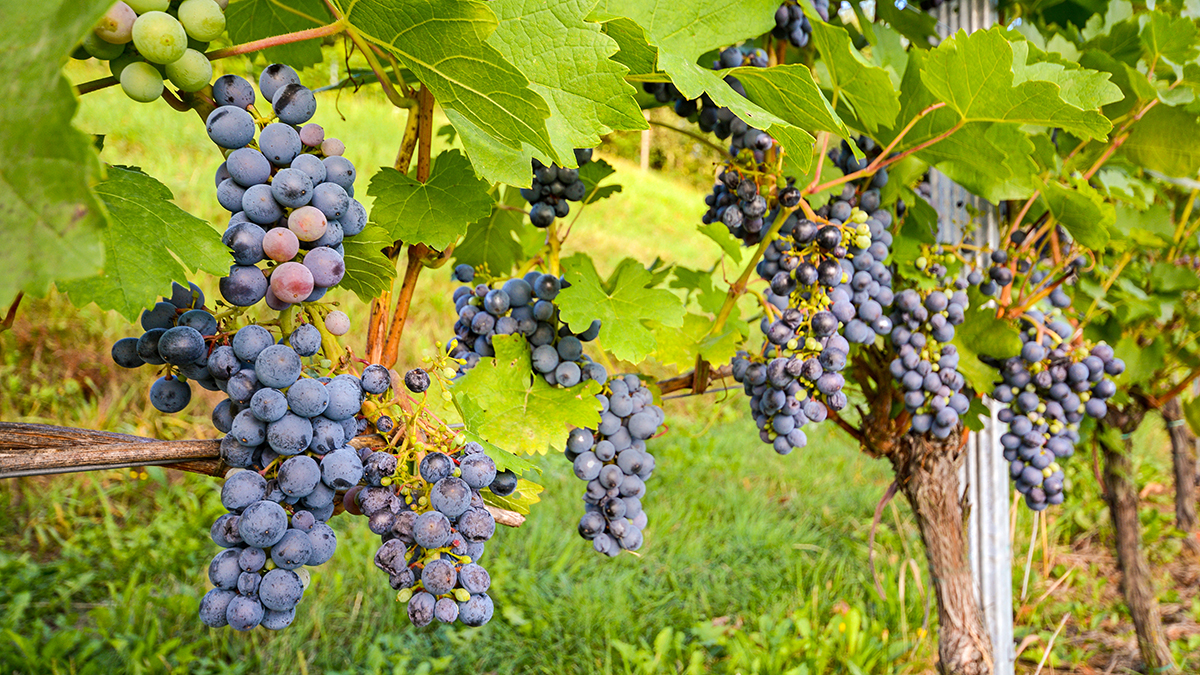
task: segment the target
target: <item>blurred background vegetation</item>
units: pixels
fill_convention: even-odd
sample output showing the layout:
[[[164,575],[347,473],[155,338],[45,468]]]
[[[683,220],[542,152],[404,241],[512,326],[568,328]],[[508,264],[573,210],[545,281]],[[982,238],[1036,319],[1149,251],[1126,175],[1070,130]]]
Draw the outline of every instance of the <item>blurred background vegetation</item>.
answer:
[[[647,545],[636,555],[600,558],[576,534],[582,488],[565,461],[553,456],[539,459],[546,491],[523,528],[499,532],[482,560],[492,574],[497,617],[483,629],[409,626],[402,605],[371,561],[378,542],[362,520],[343,515],[334,520],[340,544],[333,560],[317,569],[291,629],[278,633],[206,629],[194,616],[216,546],[208,538],[209,525],[222,512],[214,479],[155,468],[0,481],[0,673],[679,673],[899,674],[931,672],[936,654],[936,618],[916,529],[902,499],[885,509],[874,547],[881,598],[866,560],[873,511],[892,478],[889,466],[867,458],[829,424],[812,433],[808,449],[782,458],[760,444],[739,394],[727,392],[667,401],[669,432],[654,445],[659,468],[649,486]],[[112,341],[137,332],[118,317],[53,296],[23,303],[13,329],[0,333],[0,418],[130,433],[167,439],[216,437],[207,415],[220,397],[203,391],[180,416],[162,416],[146,403],[146,374],[115,367],[108,356]],[[1080,667],[1110,668],[1136,657],[1131,628],[1120,602],[1109,545],[1111,530],[1086,452],[1068,462],[1069,500],[1031,537],[1033,518],[1024,508],[1013,511],[1014,571],[1021,672],[1034,672],[1057,625],[1068,617],[1042,672],[1083,672]],[[608,137],[596,154],[616,166],[623,193],[583,211],[567,247],[586,247],[605,271],[628,255],[648,264],[657,257],[708,266],[721,256],[715,244],[694,232],[715,168],[716,152],[688,137],[655,127],[643,170],[641,133]],[[85,96],[76,121],[83,130],[104,136],[103,160],[138,166],[170,187],[179,206],[223,229],[227,216],[216,202],[212,174],[220,158],[198,119],[159,105],[135,104],[113,88]],[[1174,561],[1180,542],[1172,531],[1169,445],[1159,423],[1139,431],[1136,471],[1144,489],[1143,530],[1178,659],[1200,673],[1200,610],[1195,571]],[[318,119],[365,176],[392,162],[404,119],[376,89],[320,93]],[[444,268],[421,277],[398,368],[414,367],[451,333],[453,286]],[[367,308],[348,292],[338,298],[356,323],[347,345],[362,345]],[[75,83],[104,74],[78,62],[69,73]],[[338,75],[324,70],[302,74],[313,87]],[[649,112],[657,122],[679,124],[667,110]],[[252,67],[232,60],[220,64],[245,74]],[[215,298],[215,279],[195,280]],[[369,208],[365,177],[357,194]]]

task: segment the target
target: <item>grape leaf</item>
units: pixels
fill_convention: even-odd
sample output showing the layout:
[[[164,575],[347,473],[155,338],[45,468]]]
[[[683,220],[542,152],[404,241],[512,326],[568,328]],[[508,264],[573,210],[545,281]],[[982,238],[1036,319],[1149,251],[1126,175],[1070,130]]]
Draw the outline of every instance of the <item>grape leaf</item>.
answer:
[[[557,161],[546,125],[550,110],[544,99],[531,89],[528,79],[486,40],[498,27],[498,19],[487,3],[474,0],[338,0],[353,30],[370,42],[396,56],[434,95],[460,136],[475,167],[490,183],[496,176],[513,177],[512,166],[505,171],[490,162],[501,149],[521,149],[523,144]],[[522,184],[528,184],[532,178],[525,176]]]
[[[284,34],[320,27],[331,23],[333,19],[323,0],[288,0],[287,4],[274,0],[237,0],[230,4],[226,11],[226,24],[230,41],[239,44]],[[284,63],[298,70],[310,67],[322,61],[321,39],[316,38],[268,48],[261,52],[267,63]]]
[[[104,232],[105,260],[103,271],[99,275],[60,283],[60,287],[78,307],[93,302],[103,309],[116,311],[131,321],[135,320],[143,309],[153,305],[159,295],[168,291],[171,280],[187,284],[187,270],[201,270],[220,275],[226,274],[232,261],[216,230],[172,203],[173,195],[166,186],[140,171],[110,165],[107,178],[94,188],[109,212],[110,221]]]
[[[795,125],[811,131],[828,131],[849,138],[850,132],[821,92],[812,76],[812,72],[806,65],[794,64],[766,68],[740,67],[730,71],[744,87],[749,98],[760,106],[774,112]]]
[[[608,58],[618,52],[619,44],[603,32],[599,24],[584,22],[595,0],[494,0],[487,5],[499,16],[499,28],[487,39],[506,59],[517,66],[530,81],[530,88],[544,98],[549,106],[550,116],[545,123],[561,166],[574,166],[573,148],[595,148],[603,136],[617,130],[641,130],[648,126],[634,97],[636,90],[623,79],[629,68]],[[529,156],[521,156],[523,164]]]
[[[1106,101],[1107,89],[1094,87],[1076,89],[1077,106],[1063,99],[1061,88],[1054,82],[1037,79],[1018,80],[1014,72],[1014,48],[1002,33],[1002,28],[997,27],[986,31],[978,31],[969,34],[962,30],[930,52],[921,76],[922,81],[932,94],[967,121],[1009,122],[1062,128],[1077,135],[1103,139],[1112,127],[1108,119],[1096,109]],[[1022,76],[1027,77],[1034,73],[1027,69]],[[1077,77],[1094,71],[1076,72]]]
[[[1200,398],[1196,398],[1189,401],[1183,401],[1182,406],[1183,412],[1188,425],[1192,431],[1193,434],[1200,435]]]
[[[1072,186],[1067,186],[1052,180],[1041,185],[1042,201],[1051,213],[1067,230],[1075,240],[1089,249],[1098,250],[1109,240],[1108,230],[1115,222],[1115,209],[1099,192],[1085,181],[1071,179]]]
[[[1151,270],[1150,277],[1154,290],[1169,293],[1185,290],[1195,290],[1200,289],[1200,278],[1191,268],[1160,262],[1155,264]]]
[[[670,287],[688,291],[688,299],[694,298],[700,309],[715,316],[723,305],[728,296],[727,291],[720,289],[714,285],[713,270],[694,270],[681,266],[676,266],[672,269],[674,278],[669,284]],[[746,327],[735,320],[741,314],[736,303],[732,309],[727,324],[736,324]]]
[[[1077,64],[1063,59],[1060,55],[1043,51],[1027,41],[1015,41],[1010,43],[1013,53],[1014,86],[1026,81],[1042,81],[1051,82],[1059,86],[1059,95],[1063,101],[1080,108],[1091,109],[1108,105],[1123,100],[1125,96],[1117,85],[1110,81],[1111,73],[1082,68]]]
[[[893,2],[876,2],[875,10],[878,18],[884,21],[906,38],[915,46],[925,49],[929,48],[931,44],[931,37],[936,43],[937,37],[937,19],[933,14],[919,11],[917,7],[907,4],[902,8],[898,8]]]
[[[382,167],[371,179],[367,193],[375,198],[371,213],[372,222],[385,229],[393,240],[408,243],[424,243],[437,250],[443,250],[465,232],[469,224],[488,215],[492,204],[488,183],[476,177],[469,160],[458,150],[448,150],[435,157],[429,178],[424,184],[390,167]]]
[[[464,436],[470,441],[476,442],[483,446],[487,455],[495,462],[497,471],[509,470],[521,475],[529,471],[541,472],[540,468],[526,460],[485,440],[480,434],[482,427],[486,420],[486,416],[482,408],[464,392],[460,392],[457,396],[453,397],[453,401],[464,423]]]
[[[696,99],[706,92],[716,105],[726,107],[748,124],[768,132],[785,149],[789,171],[806,170],[811,162],[812,136],[801,127],[802,122],[792,118],[797,108],[781,97],[773,96],[764,101],[752,101],[740,95],[723,80],[727,74],[697,65],[696,60],[706,52],[764,34],[774,26],[773,15],[779,4],[773,0],[746,0],[732,13],[724,0],[693,0],[689,2],[672,2],[665,0],[601,0],[590,17],[598,22],[623,18],[631,19],[644,30],[648,45],[658,49],[658,67],[670,76],[672,82],[687,99]],[[808,110],[806,118],[819,117],[823,110]]]
[[[502,497],[496,495],[486,488],[481,493],[484,502],[493,506],[526,515],[530,513],[530,506],[541,501],[539,494],[546,488],[536,483],[523,478],[518,480],[516,489],[509,495]]]
[[[645,322],[653,320],[664,326],[675,327],[682,325],[684,309],[680,299],[668,290],[647,288],[653,276],[637,261],[631,258],[622,260],[607,281],[602,281],[590,258],[580,253],[562,260],[563,276],[571,285],[558,295],[561,318],[574,329],[582,331],[595,319],[602,321],[599,339],[602,346],[620,359],[637,363],[656,349],[655,335],[646,327]]]
[[[1121,150],[1131,163],[1152,170],[1174,177],[1193,177],[1200,168],[1200,127],[1197,116],[1181,108],[1158,105],[1151,109],[1131,127],[1129,139],[1121,146]]]
[[[731,234],[727,226],[720,222],[714,222],[706,225],[701,225],[697,228],[699,232],[717,244],[726,255],[736,264],[741,264],[743,248],[740,241]]]
[[[599,385],[591,380],[570,389],[552,386],[531,369],[529,345],[523,336],[497,336],[492,341],[497,356],[483,359],[454,385],[455,396],[468,395],[483,412],[476,427],[480,437],[517,455],[546,454],[550,449],[563,450],[570,427],[595,427],[599,421],[600,404],[593,396],[599,392]]]
[[[5,159],[0,165],[0,226],[9,241],[0,254],[0,306],[7,307],[19,290],[43,295],[55,279],[73,279],[96,274],[103,264],[105,212],[91,186],[103,176],[91,138],[70,125],[78,104],[70,86],[60,70],[81,37],[91,29],[112,3],[104,0],[57,2],[47,0],[13,5],[5,13],[6,25],[0,36],[0,79],[7,104],[0,107],[0,143],[5,149]]]
[[[594,159],[579,168],[579,177],[586,187],[586,196],[581,201],[581,205],[591,204],[602,200],[622,191],[622,186],[618,184],[600,187],[599,183],[616,173],[615,169],[605,161],[598,159]]]
[[[655,322],[651,322],[657,345],[652,357],[663,365],[674,366],[682,371],[694,366],[698,356],[711,363],[724,363],[729,361],[736,353],[743,336],[737,327],[736,322],[728,323],[720,334],[710,335],[714,323],[711,318],[688,312],[684,317],[682,325],[676,327],[664,326]]]
[[[979,360],[980,355],[1001,359],[1018,354],[1021,348],[1021,340],[1017,328],[1010,322],[995,317],[995,309],[983,305],[989,300],[973,287],[968,290],[970,306],[963,324],[957,327],[953,343],[961,354],[959,369],[977,391],[990,392],[995,381],[999,379],[995,369]]]
[[[456,264],[466,264],[498,277],[507,276],[519,262],[527,258],[540,247],[545,238],[541,231],[530,226],[524,227],[526,215],[523,209],[528,208],[528,204],[516,188],[505,188],[503,198],[499,205],[493,207],[489,215],[469,225],[462,241],[455,248],[454,253]],[[500,205],[516,208],[521,210],[501,209]]]
[[[394,241],[383,228],[369,224],[364,230],[357,235],[346,238],[343,243],[346,272],[338,287],[352,291],[364,302],[370,302],[384,292],[390,290],[397,273],[395,263],[383,253],[383,249],[392,246]]]
[[[1145,58],[1147,62],[1154,63],[1161,59],[1180,65],[1195,59],[1198,52],[1196,44],[1197,29],[1193,20],[1182,17],[1173,17],[1161,11],[1152,11],[1139,15],[1140,32],[1139,37],[1146,51]]]
[[[629,75],[636,76],[657,73],[657,50],[647,43],[645,33],[637,23],[627,18],[619,18],[603,22],[602,30],[619,44],[619,51],[609,58],[626,66],[630,71]]]
[[[866,129],[872,133],[881,127],[892,126],[900,109],[898,95],[887,72],[883,69],[869,64],[854,46],[848,32],[843,28],[830,25],[821,21],[812,21],[812,41],[822,56],[818,69],[824,76],[821,83],[832,90],[832,98],[846,104]]]

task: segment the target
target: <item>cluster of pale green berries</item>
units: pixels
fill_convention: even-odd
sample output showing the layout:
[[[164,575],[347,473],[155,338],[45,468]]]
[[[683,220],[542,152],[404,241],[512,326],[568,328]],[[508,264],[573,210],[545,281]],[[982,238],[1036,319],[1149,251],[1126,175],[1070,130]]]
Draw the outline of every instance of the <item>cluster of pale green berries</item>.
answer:
[[[162,96],[165,77],[180,91],[190,92],[199,91],[210,84],[213,72],[211,63],[204,53],[209,43],[223,34],[226,25],[224,12],[229,0],[123,0],[115,3],[83,41],[73,56],[82,59],[92,57],[109,62],[111,72],[119,81],[124,92],[135,101],[150,102]]]

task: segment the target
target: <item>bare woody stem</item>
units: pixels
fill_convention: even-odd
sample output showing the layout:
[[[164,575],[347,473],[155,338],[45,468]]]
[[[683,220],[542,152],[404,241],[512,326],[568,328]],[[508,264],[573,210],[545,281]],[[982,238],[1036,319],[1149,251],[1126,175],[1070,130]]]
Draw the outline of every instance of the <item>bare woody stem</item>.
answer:
[[[420,243],[409,245],[407,256],[408,260],[402,285],[393,310],[385,341],[382,340],[382,332],[376,334],[372,347],[382,341],[383,345],[375,361],[392,368],[398,359],[399,345],[407,320],[414,292],[426,258],[432,250]],[[417,95],[418,105],[416,112],[416,134],[417,162],[416,177],[419,182],[425,183],[430,175],[432,160],[431,156],[434,97],[427,87],[422,86]],[[386,317],[386,304],[379,308]],[[392,253],[398,255],[399,247]]]
[[[822,184],[805,189],[804,194],[814,194],[858,179],[872,174],[879,170],[940,142],[965,126],[965,122],[961,121],[941,134],[893,156],[885,158],[882,154],[868,167]]]

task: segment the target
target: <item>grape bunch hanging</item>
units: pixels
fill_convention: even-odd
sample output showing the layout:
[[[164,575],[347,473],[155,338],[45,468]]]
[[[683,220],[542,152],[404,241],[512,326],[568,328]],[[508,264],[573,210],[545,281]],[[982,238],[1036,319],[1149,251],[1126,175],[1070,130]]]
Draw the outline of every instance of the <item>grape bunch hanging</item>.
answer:
[[[197,92],[208,86],[212,80],[213,71],[211,63],[204,53],[210,42],[218,38],[225,32],[226,22],[224,12],[229,0],[184,0],[180,2],[165,0],[127,0],[114,3],[91,32],[86,35],[73,55],[77,59],[93,58],[108,62],[110,71],[128,97],[139,102],[152,102],[164,94],[164,76],[181,92]]]
[[[596,398],[601,403],[601,418],[596,430],[575,428],[568,435],[565,456],[572,462],[575,475],[587,483],[584,498],[585,511],[577,530],[583,538],[591,541],[595,552],[612,557],[623,551],[636,551],[641,547],[648,518],[641,501],[646,491],[646,483],[655,468],[655,457],[647,451],[646,441],[657,434],[665,419],[664,411],[655,404],[652,392],[633,374],[613,378]]]
[[[579,202],[587,196],[587,186],[580,177],[578,168],[561,167],[556,164],[546,165],[535,158],[532,160],[533,180],[530,188],[521,188],[520,193],[530,204],[529,221],[536,227],[543,229],[550,227],[557,218],[565,218],[570,212],[570,202]],[[582,167],[591,161],[592,149],[575,149],[574,153],[578,167]]]
[[[598,338],[601,322],[595,319],[583,332],[575,333],[559,318],[559,311],[554,301],[561,289],[569,286],[564,280],[554,275],[532,271],[523,278],[510,279],[500,284],[457,287],[453,296],[458,316],[454,325],[455,339],[451,341],[449,349],[450,356],[461,361],[460,372],[474,367],[481,358],[495,356],[491,340],[498,335],[523,335],[531,350],[532,370],[551,384],[570,388],[588,379],[604,384],[609,377],[603,365],[594,362],[583,351],[584,344]],[[475,278],[474,269],[468,265],[460,265],[454,269],[454,279],[469,285]]]

